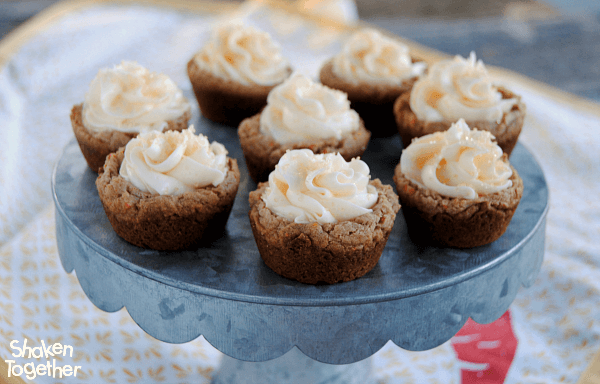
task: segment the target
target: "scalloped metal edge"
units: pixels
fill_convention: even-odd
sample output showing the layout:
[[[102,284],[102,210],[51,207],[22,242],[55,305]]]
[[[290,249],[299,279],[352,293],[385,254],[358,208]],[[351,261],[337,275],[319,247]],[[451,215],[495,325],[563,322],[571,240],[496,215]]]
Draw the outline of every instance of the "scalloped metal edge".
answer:
[[[390,340],[403,349],[414,351],[427,350],[441,345],[457,333],[469,317],[479,323],[490,323],[500,317],[509,307],[521,286],[530,287],[540,270],[544,253],[546,209],[534,231],[515,252],[502,263],[470,279],[449,287],[412,297],[368,304],[316,307],[258,304],[200,295],[166,285],[123,268],[99,254],[70,229],[61,211],[56,208],[56,234],[59,253],[63,267],[68,274],[75,270],[82,289],[95,306],[104,311],[115,312],[125,307],[132,318],[146,333],[160,340],[171,343],[184,343],[195,339],[201,335],[218,350],[238,360],[259,362],[273,359],[283,355],[295,346],[307,356],[317,361],[332,364],[350,364],[370,357]]]

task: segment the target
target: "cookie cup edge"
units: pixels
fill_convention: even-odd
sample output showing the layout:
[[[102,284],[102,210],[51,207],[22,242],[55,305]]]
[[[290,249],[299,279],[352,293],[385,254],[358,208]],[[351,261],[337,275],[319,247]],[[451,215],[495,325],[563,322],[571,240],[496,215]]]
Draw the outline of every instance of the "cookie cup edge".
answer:
[[[377,188],[379,196],[372,212],[334,224],[321,225],[317,223],[303,224],[294,223],[273,213],[266,206],[261,197],[269,183],[260,183],[258,189],[250,193],[249,199],[250,203],[249,219],[259,252],[265,264],[275,272],[285,277],[308,284],[316,284],[320,282],[331,284],[343,281],[350,281],[362,276],[375,267],[385,247],[399,209],[398,198],[391,186],[382,184],[378,178],[369,183]]]
[[[124,149],[122,146],[116,153],[109,155],[96,180],[96,184],[101,202],[112,227],[121,238],[139,247],[160,250],[177,250],[190,248],[211,240],[211,236],[218,236],[223,232],[236,196],[240,180],[240,175],[236,160],[228,158],[229,169],[223,182],[215,187],[211,185],[175,196],[154,194],[140,190],[119,175],[119,170],[124,157]]]
[[[339,152],[346,161],[362,156],[367,147],[371,134],[365,127],[361,119],[359,129],[344,137],[340,140],[333,138],[309,140],[293,143],[281,144],[275,141],[273,137],[263,134],[260,130],[260,113],[249,118],[243,120],[238,129],[238,135],[248,170],[251,177],[256,183],[267,180],[270,173],[274,170],[276,165],[287,150],[302,149],[311,149],[315,154],[334,153]]]
[[[511,166],[513,173],[510,179],[513,183],[511,187],[496,193],[482,196],[472,199],[446,197],[434,191],[418,185],[403,176],[399,163],[395,170],[393,178],[400,201],[410,237],[415,243],[423,245],[436,245],[460,248],[471,248],[491,243],[501,237],[505,232],[517,208],[523,193],[523,182],[515,169]]]

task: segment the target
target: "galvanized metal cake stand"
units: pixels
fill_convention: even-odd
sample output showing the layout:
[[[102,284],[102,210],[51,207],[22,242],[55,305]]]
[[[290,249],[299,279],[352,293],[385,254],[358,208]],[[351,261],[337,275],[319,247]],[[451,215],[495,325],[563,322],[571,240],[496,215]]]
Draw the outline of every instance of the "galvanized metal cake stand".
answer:
[[[142,249],[127,243],[115,234],[104,212],[95,187],[96,174],[89,170],[75,141],[66,147],[54,171],[52,185],[56,208],[56,226],[59,254],[64,268],[68,273],[75,270],[81,286],[91,301],[101,310],[113,312],[125,307],[138,325],[151,336],[168,343],[185,343],[201,335],[226,356],[213,382],[218,383],[366,383],[370,376],[370,357],[390,340],[402,348],[413,351],[426,350],[440,345],[455,335],[469,317],[479,323],[491,323],[506,311],[521,287],[532,284],[543,261],[546,215],[548,208],[548,188],[541,169],[529,152],[518,144],[510,159],[524,181],[524,195],[506,233],[492,244],[467,250],[417,246],[409,239],[404,218],[400,213],[379,263],[372,271],[356,281],[332,285],[305,285],[279,276],[264,265],[256,247],[248,219],[248,193],[257,187],[248,176],[235,130],[208,123],[202,118],[199,131],[224,144],[239,162],[242,175],[240,187],[225,234],[210,246],[196,251],[164,252]],[[400,138],[373,139],[363,159],[370,166],[372,176],[390,184],[401,150]]]

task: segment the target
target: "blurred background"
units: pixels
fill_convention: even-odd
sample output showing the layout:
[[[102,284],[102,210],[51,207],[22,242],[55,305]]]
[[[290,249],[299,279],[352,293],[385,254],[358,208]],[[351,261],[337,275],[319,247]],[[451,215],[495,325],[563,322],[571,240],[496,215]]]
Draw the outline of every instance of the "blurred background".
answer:
[[[509,69],[582,97],[600,101],[600,0],[360,0],[300,0],[310,9],[327,8],[341,2],[346,4],[354,2],[359,18],[401,36],[443,52],[465,56],[472,50],[487,64]],[[24,1],[0,0],[0,38],[43,9],[54,4],[58,0],[28,0]]]

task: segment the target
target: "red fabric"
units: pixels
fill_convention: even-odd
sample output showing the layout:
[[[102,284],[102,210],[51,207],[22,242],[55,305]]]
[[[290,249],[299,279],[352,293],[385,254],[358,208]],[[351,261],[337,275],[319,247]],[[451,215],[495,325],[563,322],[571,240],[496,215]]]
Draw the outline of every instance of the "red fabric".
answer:
[[[470,319],[457,334],[453,337],[451,342],[461,364],[462,384],[476,383],[481,384],[502,384],[505,379],[516,352],[518,342],[512,327],[510,313],[508,310],[501,318],[490,324],[479,324]]]

